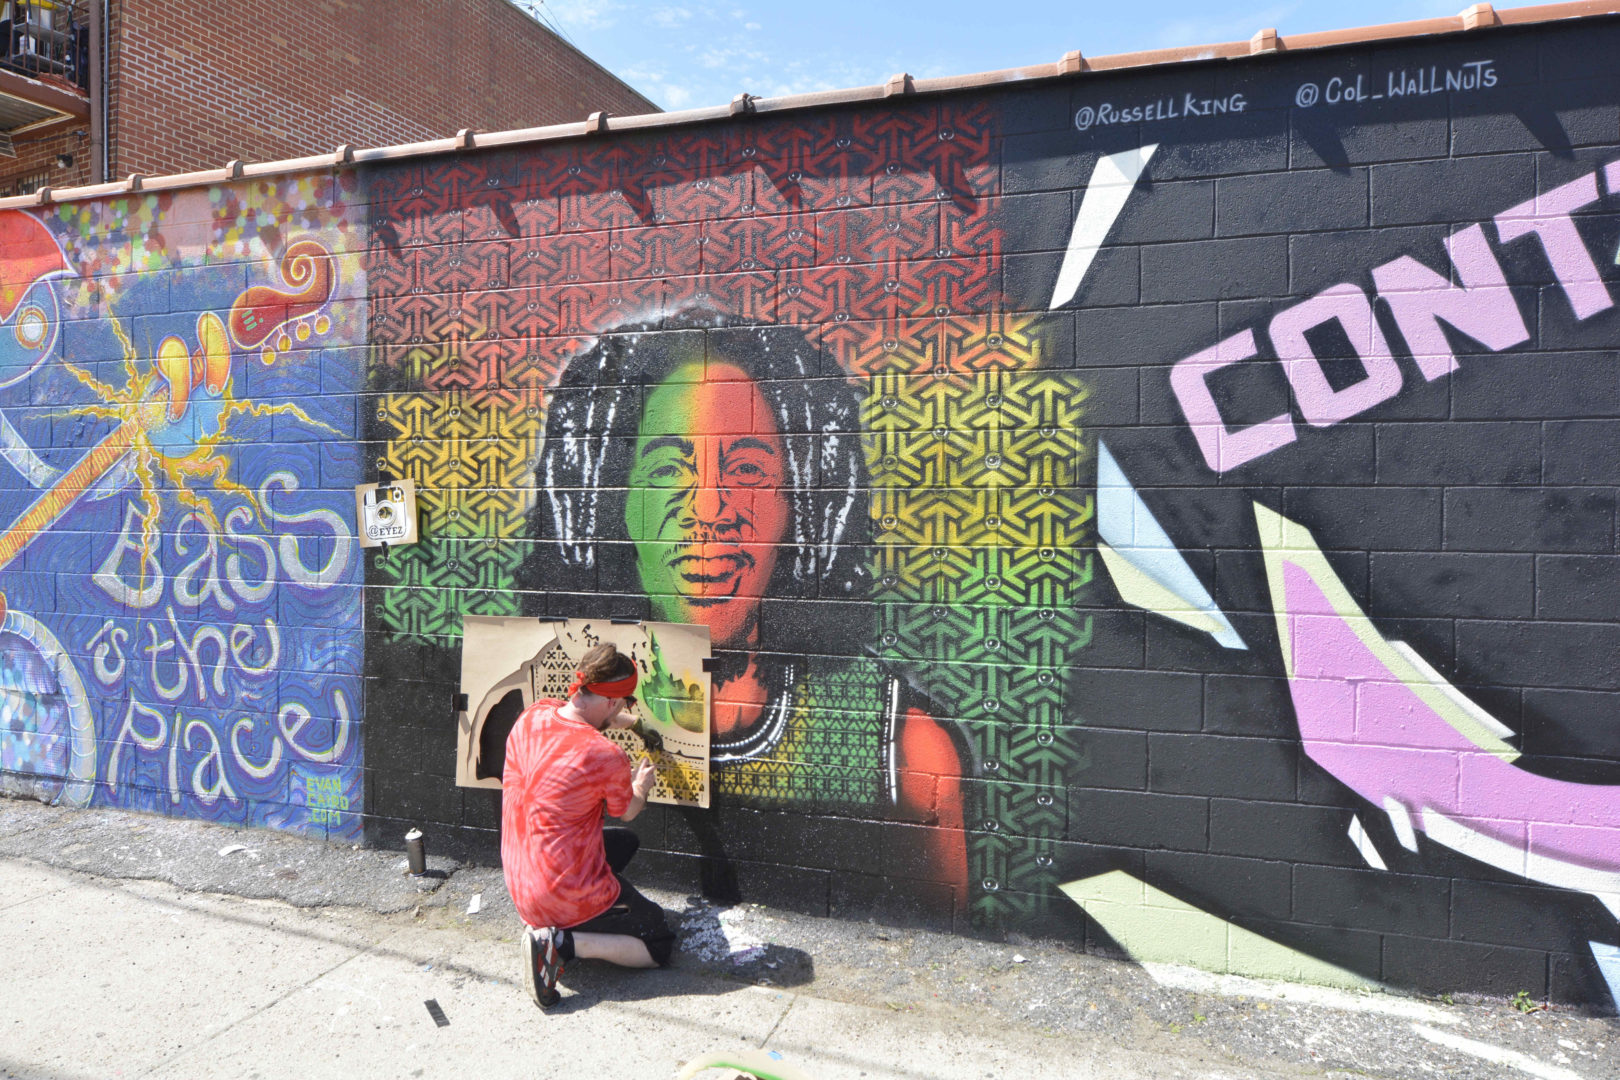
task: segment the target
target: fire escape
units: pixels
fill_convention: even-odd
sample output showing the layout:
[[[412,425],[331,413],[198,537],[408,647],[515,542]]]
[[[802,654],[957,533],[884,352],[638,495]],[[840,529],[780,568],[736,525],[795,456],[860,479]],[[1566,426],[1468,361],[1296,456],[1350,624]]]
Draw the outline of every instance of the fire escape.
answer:
[[[92,38],[88,8],[98,0],[0,0],[0,169],[6,157],[16,157],[14,138],[56,124],[87,122],[89,118],[92,57]],[[4,194],[21,194],[48,181],[46,173],[34,184],[32,176]]]

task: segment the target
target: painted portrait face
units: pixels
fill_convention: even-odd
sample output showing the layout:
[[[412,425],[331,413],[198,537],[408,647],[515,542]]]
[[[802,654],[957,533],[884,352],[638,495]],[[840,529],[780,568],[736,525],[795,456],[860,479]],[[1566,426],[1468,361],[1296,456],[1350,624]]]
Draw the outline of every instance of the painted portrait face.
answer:
[[[656,620],[708,624],[715,647],[740,647],[757,643],[759,606],[775,566],[777,547],[789,530],[790,509],[785,481],[785,446],[758,385],[739,366],[693,361],[678,368],[648,393],[637,437],[626,509],[626,527],[635,547],[641,585],[650,598]]]

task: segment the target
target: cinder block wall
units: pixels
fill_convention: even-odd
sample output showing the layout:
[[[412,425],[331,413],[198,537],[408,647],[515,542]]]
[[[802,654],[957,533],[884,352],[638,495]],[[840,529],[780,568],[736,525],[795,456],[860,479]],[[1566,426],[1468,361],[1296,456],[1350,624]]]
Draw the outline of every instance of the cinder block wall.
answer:
[[[657,111],[656,106],[505,0],[391,0],[385,7],[359,0],[317,0],[291,5],[259,0],[121,0],[113,5],[110,54],[112,177],[167,174],[220,167],[230,160],[271,161],[330,151],[338,145],[381,146],[448,137],[465,128],[492,132],[576,121],[597,110],[629,116]]]
[[[1548,998],[1612,1009],[1620,866],[1620,715],[1616,711],[1616,267],[1620,101],[1610,69],[1620,23],[1596,19],[1023,82],[388,162],[353,170],[5,212],[19,241],[6,273],[56,337],[6,363],[0,408],[18,435],[3,473],[7,786],[50,798],[297,829],[390,845],[419,824],[436,851],[496,857],[499,796],[455,787],[453,707],[463,614],[652,618],[707,623],[716,647],[715,808],[641,817],[641,879],[814,911],[993,935],[1015,932],[1248,974]],[[428,527],[418,546],[363,556],[352,540],[352,485],[385,473],[417,480]]]

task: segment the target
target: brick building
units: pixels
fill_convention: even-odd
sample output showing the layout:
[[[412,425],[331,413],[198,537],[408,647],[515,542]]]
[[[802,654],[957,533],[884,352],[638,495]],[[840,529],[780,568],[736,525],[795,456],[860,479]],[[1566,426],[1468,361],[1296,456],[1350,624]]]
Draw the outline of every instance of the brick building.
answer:
[[[0,14],[0,196],[95,183],[135,174],[158,175],[218,167],[231,160],[274,160],[330,150],[339,144],[387,145],[448,136],[461,129],[504,130],[578,120],[597,110],[623,115],[658,111],[656,106],[506,0],[392,0],[385,6],[363,0],[232,0],[3,0]]]

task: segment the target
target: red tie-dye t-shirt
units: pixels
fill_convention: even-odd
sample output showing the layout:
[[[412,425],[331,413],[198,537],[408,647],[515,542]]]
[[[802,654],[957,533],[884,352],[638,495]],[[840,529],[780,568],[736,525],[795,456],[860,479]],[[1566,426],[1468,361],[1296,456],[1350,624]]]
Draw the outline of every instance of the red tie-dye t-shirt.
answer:
[[[630,761],[624,752],[588,724],[559,715],[560,701],[543,699],[530,706],[517,720],[507,740],[503,777],[502,860],[507,889],[521,918],[530,926],[572,927],[602,914],[618,899],[620,888],[606,861],[602,835],[604,811],[616,817],[626,812],[633,797]]]

